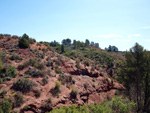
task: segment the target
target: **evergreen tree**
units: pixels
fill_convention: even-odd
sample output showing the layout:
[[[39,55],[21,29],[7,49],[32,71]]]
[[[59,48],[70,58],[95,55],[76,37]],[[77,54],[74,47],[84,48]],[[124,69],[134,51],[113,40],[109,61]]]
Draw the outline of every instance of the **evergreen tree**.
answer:
[[[71,44],[71,39],[67,38],[66,41],[68,46],[72,45]]]
[[[144,96],[143,95],[144,99],[144,103],[143,112],[150,112],[150,53],[147,52],[145,56],[145,61],[146,59],[144,67],[145,71],[144,69],[145,72],[143,73],[145,74],[143,78],[143,88],[144,92],[143,90]]]
[[[63,43],[61,46],[61,53],[64,53],[65,52],[64,45]]]
[[[75,40],[73,40],[73,49],[77,49],[77,41]]]
[[[94,46],[95,44],[92,40],[91,42],[91,46]]]
[[[23,34],[23,35],[19,40],[19,47],[22,48],[28,48],[30,44],[29,40],[29,36],[25,34]]]
[[[86,47],[90,45],[90,42],[87,38],[85,41],[85,45]]]
[[[55,47],[59,45],[60,45],[57,41],[53,40],[55,41],[50,42],[50,46]]]
[[[126,61],[125,66],[121,69],[121,73],[120,73],[119,77],[121,81],[124,85],[126,88],[131,99],[135,101],[137,105],[137,112],[142,112],[143,108],[145,110],[150,103],[149,101],[150,97],[150,67],[150,63],[149,58],[146,58],[148,52],[145,51],[142,46],[137,43],[136,43],[134,47],[132,47],[128,53],[127,51],[125,55]],[[144,103],[145,108],[143,106]]]
[[[63,39],[62,42],[62,44],[70,46],[71,44],[71,39],[67,38],[68,39]]]
[[[95,43],[94,47],[99,48],[99,43]]]
[[[22,37],[23,38],[24,38],[28,40],[29,40],[29,37],[25,32]]]

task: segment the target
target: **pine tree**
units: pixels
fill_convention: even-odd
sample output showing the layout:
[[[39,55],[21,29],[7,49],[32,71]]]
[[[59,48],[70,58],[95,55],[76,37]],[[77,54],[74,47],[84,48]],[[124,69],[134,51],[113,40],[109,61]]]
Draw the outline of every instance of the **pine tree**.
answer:
[[[29,36],[27,34],[23,34],[23,35],[19,40],[19,47],[22,48],[28,48],[30,44],[29,40]]]
[[[61,53],[64,53],[65,52],[64,45],[63,43],[61,46]]]
[[[146,70],[144,69],[145,67],[144,68],[145,60],[145,56],[146,52],[143,48],[142,46],[137,43],[136,43],[134,47],[132,47],[128,53],[127,51],[125,55],[126,61],[126,62],[125,66],[121,69],[121,73],[119,77],[122,83],[123,83],[127,90],[129,95],[130,95],[130,98],[134,100],[137,104],[137,112],[141,112],[143,105],[143,84],[145,84],[143,80],[144,79]]]
[[[86,47],[90,45],[90,42],[87,38],[85,41],[85,45]]]
[[[143,78],[143,88],[144,92],[143,90],[144,96],[143,95],[144,99],[144,103],[143,112],[150,112],[150,53],[147,52],[145,56],[145,61],[146,59],[144,67],[145,71],[144,69],[145,72],[143,73],[145,74]]]

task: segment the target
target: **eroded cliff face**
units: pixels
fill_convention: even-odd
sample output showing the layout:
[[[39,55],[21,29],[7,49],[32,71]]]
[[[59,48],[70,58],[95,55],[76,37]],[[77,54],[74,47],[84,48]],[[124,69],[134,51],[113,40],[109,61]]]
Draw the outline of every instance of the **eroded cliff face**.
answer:
[[[1,91],[5,89],[7,93],[5,97],[13,98],[16,93],[17,95],[17,91],[13,90],[12,88],[14,81],[18,80],[20,78],[25,78],[32,81],[36,84],[32,89],[32,90],[28,92],[23,94],[23,100],[24,100],[23,104],[19,107],[13,107],[13,111],[17,111],[21,113],[32,113],[30,112],[37,113],[44,113],[47,111],[49,111],[54,107],[58,108],[64,106],[70,106],[73,104],[81,105],[95,103],[99,103],[106,99],[108,95],[111,97],[113,97],[118,89],[124,89],[124,87],[120,84],[116,82],[111,78],[108,77],[107,72],[105,72],[102,74],[97,70],[92,70],[90,66],[86,66],[80,63],[78,65],[79,65],[77,69],[77,62],[73,60],[48,49],[45,45],[36,43],[30,45],[30,48],[25,49],[21,49],[17,46],[18,40],[17,36],[16,38],[11,38],[9,41],[8,38],[4,36],[5,37],[1,38],[0,47],[1,52],[3,52],[9,57],[14,53],[20,56],[20,60],[13,60],[7,59],[7,63],[8,63],[17,68],[18,75],[14,78],[13,77],[10,81],[6,81],[0,84],[1,90]],[[26,71],[37,70],[32,72],[40,72],[40,69],[34,69],[37,67],[34,65],[29,65],[22,69],[18,69],[18,66],[22,64],[26,61],[31,61],[28,59],[40,59],[41,60],[37,60],[38,65],[42,64],[44,68],[41,70],[47,72],[49,69],[49,73],[43,74],[39,76],[34,77],[29,74],[26,74]],[[54,82],[59,81],[61,82],[60,89],[60,91],[56,94],[52,92],[54,88],[56,83]],[[75,98],[71,97],[70,93],[74,88],[77,93],[76,97]],[[35,91],[40,91],[40,95],[38,97],[35,95]],[[46,84],[43,83],[43,78],[47,79],[46,80]],[[48,105],[48,99],[51,99],[51,101]],[[49,107],[44,107],[47,105]]]

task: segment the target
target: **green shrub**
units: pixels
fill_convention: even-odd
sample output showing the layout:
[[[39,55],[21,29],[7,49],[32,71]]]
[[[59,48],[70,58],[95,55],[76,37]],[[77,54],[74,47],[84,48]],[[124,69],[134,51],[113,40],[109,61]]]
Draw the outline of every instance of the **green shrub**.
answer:
[[[40,70],[39,70],[35,68],[31,68],[30,70],[30,68],[24,73],[33,77],[44,77],[46,74],[47,73],[43,70],[44,71]]]
[[[72,75],[67,76],[69,75],[60,74],[58,80],[61,81],[61,82],[64,86],[67,82],[68,83],[74,84],[75,82],[75,80],[73,80]]]
[[[107,100],[111,100],[111,96],[108,94],[107,93],[106,98]]]
[[[2,64],[1,57],[0,58],[0,73],[3,68],[4,68]]]
[[[12,113],[19,113],[17,112],[19,111],[16,110],[12,111]]]
[[[7,93],[8,92],[4,89],[0,94],[0,96],[4,97]]]
[[[65,77],[66,79],[66,75],[62,74],[60,74],[58,80],[61,81],[62,84],[65,85],[66,81]]]
[[[90,104],[88,107],[87,105],[81,106],[73,105],[69,107],[62,107],[58,109],[53,108],[53,110],[49,113],[134,113],[135,111],[135,103],[131,102],[127,99],[125,99],[121,97],[115,97],[110,101],[106,101],[102,102],[99,104]]]
[[[48,77],[44,77],[42,80],[43,85],[46,85],[48,82]]]
[[[76,66],[79,70],[80,68],[79,61],[76,61]]]
[[[6,68],[6,76],[10,77],[14,77],[13,78],[17,76],[17,73],[16,68],[11,66],[11,68],[10,66],[7,70]]]
[[[30,41],[25,38],[21,38],[19,41],[19,47],[22,48],[28,48],[30,44],[29,42]]]
[[[15,54],[12,54],[10,58],[10,60],[20,60],[21,59],[19,55]]]
[[[35,97],[38,97],[36,98],[40,97],[41,93],[41,90],[34,90]]]
[[[47,75],[50,76],[51,76],[51,70],[49,68],[47,71]]]
[[[62,73],[61,69],[58,68],[55,70],[57,74],[61,74]]]
[[[70,94],[70,97],[74,99],[78,98],[77,97],[77,93],[78,94],[77,90],[73,89],[72,90]]]
[[[2,62],[5,63],[7,62],[8,57],[4,52],[0,52],[0,57]]]
[[[30,65],[29,59],[27,62],[26,60],[23,64],[19,65],[18,64],[18,69],[21,70],[22,70]]]
[[[29,42],[31,44],[33,44],[37,41],[35,39],[31,38],[30,37]]]
[[[51,98],[49,98],[46,103],[45,103],[43,107],[45,111],[50,111],[52,108],[52,103]]]
[[[114,98],[110,101],[109,106],[111,109],[117,113],[125,113],[134,112],[136,105],[135,107],[136,104],[132,102],[128,101],[130,100],[126,98],[116,97]]]
[[[41,52],[37,51],[36,56],[37,57],[41,59],[44,59],[45,55],[44,53],[39,53]],[[39,50],[41,50],[40,47]]]
[[[3,34],[0,34],[0,39],[3,38]]]
[[[60,92],[60,88],[61,84],[59,81],[56,81],[55,84],[55,88],[53,89],[57,92]]]
[[[89,66],[90,65],[88,60],[84,60],[83,63],[85,66]]]
[[[34,84],[33,82],[27,79],[21,78],[22,79],[18,79],[17,81],[13,83],[13,87],[12,88],[17,91],[19,91],[23,93],[29,92],[32,88],[33,88]]]
[[[85,85],[84,83],[84,88],[87,89],[89,85],[86,83]]]
[[[39,62],[39,63],[36,64],[38,65],[34,65],[34,67],[40,70],[43,70],[45,68],[44,65],[44,64]]]
[[[27,67],[30,66],[32,66],[40,70],[43,70],[44,68],[44,64],[39,61],[41,60],[35,59],[29,59],[29,60],[24,62],[22,65],[18,65],[18,69],[21,70],[22,70]]]
[[[56,64],[55,71],[57,74],[61,74],[62,72],[60,68],[59,69],[57,65]]]
[[[20,107],[24,102],[22,93],[19,93],[14,96],[13,106],[16,107]]]
[[[18,70],[23,70],[24,69],[24,65],[18,65]]]
[[[53,66],[53,62],[50,60],[48,60],[46,64],[47,67],[52,66]]]
[[[33,42],[28,38],[30,37],[26,34],[22,34],[24,35],[19,39],[19,47],[22,48],[28,48],[30,44],[30,42]]]
[[[66,81],[71,83],[73,79],[72,76],[73,75],[69,75],[68,77],[67,75]]]
[[[59,97],[60,89],[61,83],[59,81],[55,81],[55,87],[50,90],[50,92],[51,92],[53,96],[55,96]]]
[[[62,107],[58,109],[53,108],[53,110],[49,113],[90,113],[87,105],[82,106],[78,106],[73,104],[72,106],[68,107]],[[97,112],[90,112],[93,113],[99,113]]]
[[[62,74],[60,74],[58,80],[61,81],[61,82],[64,86],[66,82],[66,75]]]
[[[2,80],[4,79],[0,78],[0,84],[4,81]]]
[[[8,65],[4,65],[2,68],[2,71],[1,69],[0,74],[1,72],[0,77],[2,81],[6,81],[11,80],[11,79],[16,77],[17,75],[17,73],[16,68]]]
[[[0,113],[11,113],[12,108],[12,104],[10,100],[11,99],[8,99],[4,98],[0,103]]]

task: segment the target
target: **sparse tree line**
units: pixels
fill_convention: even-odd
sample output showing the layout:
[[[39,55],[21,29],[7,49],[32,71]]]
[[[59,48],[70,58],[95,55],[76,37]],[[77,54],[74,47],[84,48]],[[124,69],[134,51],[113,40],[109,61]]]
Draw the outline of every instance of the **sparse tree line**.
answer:
[[[56,47],[57,47],[57,51],[61,51],[61,53],[65,52],[65,46],[69,48],[70,47],[72,49],[77,49],[86,47],[91,46],[98,48],[100,48],[99,43],[96,43],[93,41],[90,42],[87,38],[85,41],[86,42],[76,41],[78,40],[73,40],[73,41],[72,43],[71,39],[67,38],[68,39],[63,39],[61,43],[61,44],[55,40],[50,42],[49,45],[49,46]],[[25,33],[20,37],[19,42],[19,44],[18,44],[20,48],[29,48],[31,43],[32,45],[35,41],[36,43],[36,40],[31,38]],[[114,46],[109,45],[109,47],[104,49],[110,52],[118,52],[118,48],[115,46]],[[3,36],[10,37],[12,37],[10,36],[12,35],[7,34],[1,35],[3,34],[0,34],[0,38]],[[13,37],[19,37],[17,36],[12,36]],[[46,42],[45,42],[44,43],[48,43]],[[40,42],[42,43],[44,42]]]
[[[85,42],[77,41],[78,40],[73,40],[73,41],[72,43],[71,39],[67,38],[68,39],[63,39],[62,42],[62,44],[60,44],[56,41],[55,40],[51,42],[50,41],[50,46],[55,47],[56,47],[58,51],[61,51],[61,53],[65,52],[66,49],[66,51],[70,49],[72,49],[70,50],[83,48],[90,46],[94,46],[93,47],[99,48],[99,43],[94,43],[93,41],[91,42],[87,39],[86,38]]]
[[[116,46],[112,46],[110,44],[108,48],[106,48],[104,49],[110,52],[118,52],[118,48]]]
[[[99,43],[96,43],[92,41],[91,42],[87,39],[86,38],[85,42],[77,41],[78,40],[73,40],[73,41],[72,43],[71,39],[67,38],[68,39],[63,39],[62,42],[62,44],[58,44],[60,43],[56,41],[55,40],[51,42],[50,41],[50,46],[55,47],[57,47],[57,50],[60,51],[61,51],[61,53],[65,52],[65,47],[66,49],[66,51],[70,49],[72,50],[73,49],[79,49],[83,48],[84,50],[85,47],[92,46],[98,48],[100,48]],[[104,49],[107,50],[109,52],[118,52],[119,51],[117,47],[115,46],[108,45],[110,46],[109,47]]]

